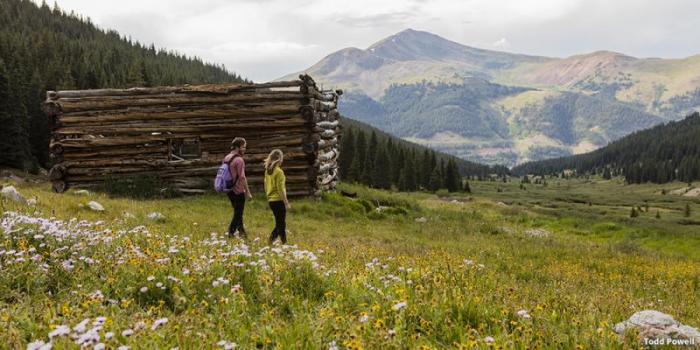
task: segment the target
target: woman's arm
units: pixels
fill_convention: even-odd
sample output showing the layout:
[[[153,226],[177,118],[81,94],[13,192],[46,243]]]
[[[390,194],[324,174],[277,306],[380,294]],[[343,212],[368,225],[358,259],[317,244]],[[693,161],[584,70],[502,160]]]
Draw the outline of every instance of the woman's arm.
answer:
[[[281,171],[279,175],[278,186],[278,192],[285,205],[286,209],[290,209],[291,207],[288,200],[286,192],[286,177],[282,171]]]
[[[246,192],[249,199],[251,199],[253,198],[250,190],[248,185],[247,178],[248,177],[244,177],[244,187]]]

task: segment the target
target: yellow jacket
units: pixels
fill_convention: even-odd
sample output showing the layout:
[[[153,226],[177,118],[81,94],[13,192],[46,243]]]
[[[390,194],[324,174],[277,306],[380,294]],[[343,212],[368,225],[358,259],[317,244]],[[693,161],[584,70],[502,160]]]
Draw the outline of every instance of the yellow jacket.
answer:
[[[282,194],[286,194],[286,188],[285,186],[286,178],[282,169],[278,165],[272,170],[272,174],[269,174],[268,171],[265,171],[264,182],[264,186],[268,201],[270,202],[282,200]]]

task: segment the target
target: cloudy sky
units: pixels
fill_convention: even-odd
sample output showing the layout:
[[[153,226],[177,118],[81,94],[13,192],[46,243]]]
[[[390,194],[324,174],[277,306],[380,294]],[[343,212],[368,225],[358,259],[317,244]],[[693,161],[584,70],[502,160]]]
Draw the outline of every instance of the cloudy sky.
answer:
[[[332,52],[350,46],[365,48],[378,40],[407,28],[428,31],[463,44],[483,48],[539,55],[562,57],[599,50],[612,50],[638,57],[684,57],[700,53],[700,32],[697,25],[697,15],[700,11],[700,1],[694,0],[393,0],[343,0],[130,0],[108,1],[82,0],[56,0],[60,8],[89,17],[101,28],[116,30],[138,41],[201,57],[207,61],[225,64],[227,68],[256,81],[268,81],[306,68]]]

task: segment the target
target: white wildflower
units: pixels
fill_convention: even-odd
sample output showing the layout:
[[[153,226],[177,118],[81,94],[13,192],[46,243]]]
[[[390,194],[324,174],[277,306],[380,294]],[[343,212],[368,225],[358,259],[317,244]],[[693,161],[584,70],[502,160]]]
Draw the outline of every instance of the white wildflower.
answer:
[[[131,329],[127,329],[123,331],[122,331],[121,335],[124,337],[128,337],[134,334],[134,331]]]
[[[89,319],[85,319],[79,323],[75,326],[73,328],[74,331],[80,334],[84,333],[87,329],[87,325],[89,321]]]
[[[53,338],[62,336],[66,336],[69,335],[71,330],[69,326],[63,325],[61,325],[49,333],[49,338],[53,339]]]
[[[151,330],[155,330],[161,326],[164,325],[168,322],[168,319],[166,318],[160,318],[162,319],[157,319],[153,324],[151,328]]]
[[[517,316],[522,318],[525,319],[530,319],[531,317],[528,312],[529,311],[522,309],[524,310],[521,310],[517,311]]]
[[[44,341],[40,340],[27,344],[27,350],[36,350],[45,349],[45,345],[47,345]],[[50,348],[51,347],[47,348],[50,349]],[[47,343],[50,344],[52,343]]]
[[[399,311],[407,307],[407,302],[403,302],[403,301],[396,304],[392,307],[393,310],[398,311]]]

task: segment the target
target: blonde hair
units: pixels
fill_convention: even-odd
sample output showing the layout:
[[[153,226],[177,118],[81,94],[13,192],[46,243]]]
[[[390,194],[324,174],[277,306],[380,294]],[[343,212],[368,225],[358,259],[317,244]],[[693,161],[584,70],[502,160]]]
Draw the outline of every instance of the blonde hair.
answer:
[[[282,163],[283,159],[283,152],[279,149],[273,149],[269,154],[266,159],[265,158],[264,165],[265,169],[268,174],[271,174],[275,167],[279,166]]]

